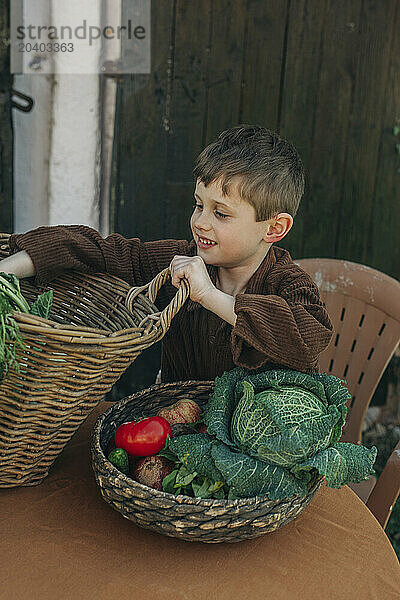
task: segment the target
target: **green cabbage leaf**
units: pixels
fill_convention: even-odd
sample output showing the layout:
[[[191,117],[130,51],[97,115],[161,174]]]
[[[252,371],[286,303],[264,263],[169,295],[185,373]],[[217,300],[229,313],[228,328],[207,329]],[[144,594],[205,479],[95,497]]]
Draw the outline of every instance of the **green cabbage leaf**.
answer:
[[[266,494],[270,499],[279,500],[305,494],[313,471],[317,471],[329,487],[337,488],[350,482],[360,482],[375,473],[373,466],[377,453],[376,447],[368,448],[351,443],[339,442],[345,422],[347,410],[346,403],[350,396],[344,381],[334,376],[323,373],[306,374],[288,369],[257,371],[237,367],[217,378],[203,417],[208,433],[180,436],[169,440],[168,448],[185,466],[189,472],[198,473],[214,483],[222,482],[229,487],[229,498],[243,498]]]
[[[358,483],[367,478],[366,475],[373,474],[372,466],[376,459],[377,451],[376,446],[369,449],[363,446],[345,442],[337,442],[328,448],[318,453],[292,468],[292,472],[297,474],[315,468],[326,477],[326,482],[328,487],[339,488],[350,481]]]

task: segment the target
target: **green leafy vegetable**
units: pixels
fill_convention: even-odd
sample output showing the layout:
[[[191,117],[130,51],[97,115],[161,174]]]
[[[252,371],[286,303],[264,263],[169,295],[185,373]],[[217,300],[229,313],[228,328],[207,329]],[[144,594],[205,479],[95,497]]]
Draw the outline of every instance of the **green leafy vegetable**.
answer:
[[[177,474],[179,469],[174,469],[171,473],[167,475],[163,478],[162,483],[163,491],[170,493],[174,493],[175,491],[174,487]]]
[[[171,473],[164,478],[162,482],[163,490],[176,495],[181,494],[201,498],[226,498],[228,494],[228,488],[222,478],[221,474],[215,467],[211,459],[207,459],[207,450],[210,443],[206,434],[190,434],[168,439],[168,446],[159,452],[158,455],[167,457],[175,463],[176,467]],[[190,458],[187,451],[188,445],[192,450]],[[197,464],[199,468],[199,472],[195,469]]]
[[[26,348],[19,330],[18,324],[13,317],[13,312],[16,311],[34,314],[46,318],[49,316],[53,299],[53,291],[51,290],[39,296],[31,307],[21,293],[19,281],[16,275],[0,272],[0,381],[6,376],[12,366],[15,366],[16,371],[20,373],[20,366],[17,360],[17,351],[18,347],[26,351]]]
[[[321,475],[326,476],[326,482],[328,487],[339,488],[350,481],[358,483],[365,479],[365,474],[375,474],[371,469],[372,465],[375,461],[376,455],[376,447],[369,449],[363,446],[345,442],[337,442],[323,451],[317,453],[303,462],[294,466],[291,471],[295,473],[300,473],[304,470],[308,471],[311,468],[317,468]]]
[[[195,497],[204,498],[208,498],[212,495],[211,494],[209,490],[212,485],[212,483],[210,487],[210,480],[206,478],[204,478],[202,482],[203,483],[200,483],[192,482],[192,486],[193,492]]]
[[[13,305],[13,309],[29,313],[30,309],[28,303],[22,295],[20,290],[20,286],[18,278],[15,275],[2,272],[0,274],[0,290],[1,294],[7,298],[9,302]]]
[[[16,350],[18,346],[25,349],[25,345],[19,331],[19,328],[16,322],[12,316],[13,309],[6,296],[0,294],[0,325],[1,329],[0,348],[0,381],[6,376],[10,368],[15,365],[16,371],[21,372],[16,357]]]
[[[183,435],[169,440],[168,446],[168,450],[174,454],[190,472],[196,472],[214,481],[218,481],[222,479],[221,473],[216,466],[211,454],[211,447],[213,440],[205,433]]]
[[[307,490],[305,480],[300,480],[290,473],[286,473],[281,467],[271,465],[251,457],[245,454],[232,452],[225,444],[213,445],[212,454],[216,465],[221,472],[225,481],[230,487],[232,492],[237,498],[254,496],[259,495],[268,495],[271,500],[280,499],[292,496],[296,494],[304,495]]]
[[[207,427],[207,433],[180,436],[170,440],[166,451],[175,458],[176,465],[184,465],[186,477],[183,482],[189,481],[187,472],[194,474],[192,489],[196,495],[205,493],[206,481],[212,482],[207,491],[224,489],[228,499],[265,495],[274,500],[289,498],[295,495],[304,495],[313,472],[317,471],[329,487],[339,487],[351,481],[359,482],[374,474],[373,466],[377,453],[376,447],[369,448],[339,441],[347,412],[346,403],[350,395],[342,379],[323,373],[306,374],[285,369],[254,372],[238,367],[217,378],[205,412],[204,420]],[[204,478],[202,486],[195,479],[200,476]]]
[[[40,316],[40,317],[48,319],[51,310],[53,299],[53,290],[49,290],[39,296],[32,305],[30,312],[34,315]]]
[[[335,406],[327,406],[311,391],[302,386],[292,386],[284,385],[267,390],[255,395],[253,385],[247,381],[243,381],[244,392],[234,413],[231,425],[232,438],[239,448],[251,455],[281,466],[290,466],[302,460],[321,449],[325,449],[329,445],[333,428],[340,418],[340,410]]]

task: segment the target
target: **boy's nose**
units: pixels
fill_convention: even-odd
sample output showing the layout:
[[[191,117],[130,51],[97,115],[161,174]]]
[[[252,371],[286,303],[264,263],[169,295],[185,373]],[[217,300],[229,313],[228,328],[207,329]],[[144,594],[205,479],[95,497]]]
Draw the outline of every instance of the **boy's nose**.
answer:
[[[203,213],[197,217],[194,222],[195,226],[200,229],[206,230],[210,230],[211,227],[208,218],[204,216],[204,213]]]

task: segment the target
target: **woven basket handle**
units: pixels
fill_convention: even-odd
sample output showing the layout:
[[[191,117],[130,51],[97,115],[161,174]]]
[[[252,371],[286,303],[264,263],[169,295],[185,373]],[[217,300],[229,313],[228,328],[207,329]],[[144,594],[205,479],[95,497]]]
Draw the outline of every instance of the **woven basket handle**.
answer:
[[[190,292],[189,282],[183,278],[177,291],[171,302],[167,305],[163,311],[147,315],[138,326],[141,327],[147,321],[151,319],[156,321],[155,325],[161,327],[163,334],[169,329],[172,319],[180,309],[188,297]],[[142,286],[130,288],[125,300],[125,304],[130,311],[133,312],[133,300],[138,294],[147,291],[146,295],[153,304],[155,301],[158,291],[167,281],[171,279],[170,267],[167,267],[159,273],[148,283]]]

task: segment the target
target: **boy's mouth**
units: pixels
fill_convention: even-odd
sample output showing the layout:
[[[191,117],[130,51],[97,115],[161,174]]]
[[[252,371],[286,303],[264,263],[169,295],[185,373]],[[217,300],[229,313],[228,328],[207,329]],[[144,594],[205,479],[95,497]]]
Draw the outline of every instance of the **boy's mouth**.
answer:
[[[202,237],[198,235],[198,245],[203,248],[206,247],[208,248],[212,246],[215,246],[217,243],[213,241],[206,238]]]

